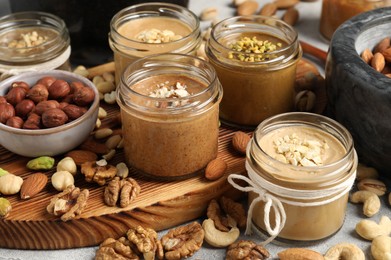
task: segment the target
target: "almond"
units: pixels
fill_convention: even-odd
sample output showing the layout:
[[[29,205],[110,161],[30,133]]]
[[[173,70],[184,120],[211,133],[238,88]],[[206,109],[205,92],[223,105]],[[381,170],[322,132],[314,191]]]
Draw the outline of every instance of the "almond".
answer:
[[[371,61],[371,65],[376,71],[380,72],[384,69],[385,65],[385,59],[383,55],[379,52],[378,52],[376,53],[375,53]]]
[[[285,13],[282,18],[282,20],[289,24],[289,25],[294,26],[297,22],[299,18],[299,14],[298,10],[294,7],[290,7]]]
[[[252,15],[256,13],[259,7],[259,6],[258,2],[251,0],[249,0],[244,2],[237,7],[237,14],[241,16]]]
[[[223,159],[217,158],[209,162],[205,170],[205,178],[212,181],[221,178],[225,173],[227,168],[227,164]]]
[[[289,248],[278,253],[278,256],[280,260],[322,260],[325,258],[321,254],[315,251],[309,249],[301,248]]]
[[[277,5],[278,9],[287,9],[294,6],[298,3],[299,3],[299,0],[276,0],[273,2]]]
[[[28,199],[34,196],[44,189],[48,181],[48,179],[46,175],[42,173],[34,173],[25,179],[22,185],[20,192],[21,199]]]
[[[235,150],[242,154],[246,154],[246,151],[247,145],[251,139],[249,135],[241,131],[238,131],[234,133],[232,140],[232,144]]]
[[[69,157],[70,157],[75,161],[76,165],[80,166],[82,164],[85,162],[97,161],[98,157],[96,153],[90,151],[84,150],[74,150],[69,152],[64,156]]]
[[[378,52],[382,52],[390,47],[390,39],[391,38],[387,37],[383,39],[376,45],[374,49],[374,53]]]
[[[90,151],[94,153],[101,154],[105,154],[109,152],[109,150],[106,146],[105,143],[101,143],[97,141],[93,138],[89,138],[78,147],[82,150],[85,150]]]
[[[391,62],[391,48],[389,48],[385,49],[385,50],[380,53],[382,53],[384,57],[387,62]]]
[[[264,5],[261,9],[259,13],[260,15],[269,16],[273,16],[277,11],[277,5],[274,3],[268,3]]]
[[[363,59],[365,63],[370,64],[371,61],[373,57],[373,55],[372,51],[368,48],[366,48],[361,54],[361,58]]]

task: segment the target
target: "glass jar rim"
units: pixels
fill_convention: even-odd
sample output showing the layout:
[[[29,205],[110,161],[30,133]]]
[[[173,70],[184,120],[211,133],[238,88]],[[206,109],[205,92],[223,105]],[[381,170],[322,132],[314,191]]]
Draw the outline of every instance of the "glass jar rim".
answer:
[[[110,28],[109,37],[111,40],[114,36],[121,39],[121,41],[147,46],[162,45],[166,45],[178,43],[184,41],[186,41],[190,38],[194,38],[196,33],[197,35],[200,30],[200,23],[198,17],[190,10],[182,6],[170,3],[157,2],[153,3],[142,3],[126,7],[115,14],[112,18],[110,22]],[[134,18],[130,19],[130,16],[124,16],[126,13],[133,9],[138,12],[143,11],[152,12],[159,15],[168,8],[172,10],[179,11],[192,19],[195,25],[191,33],[177,40],[169,42],[155,43],[151,43],[139,41],[126,37],[119,33],[117,29],[119,24],[121,24],[125,21],[133,20]],[[139,7],[155,7],[158,9],[156,11],[150,10],[137,10]],[[127,48],[132,49],[132,47],[127,47],[127,44],[119,44],[123,48]],[[140,14],[135,13],[131,16],[135,16],[136,19],[140,18]],[[178,19],[182,22],[184,22],[183,19]],[[139,51],[143,51],[143,49],[138,49]],[[113,41],[116,42],[118,45],[118,41]],[[187,22],[186,24],[190,26]]]

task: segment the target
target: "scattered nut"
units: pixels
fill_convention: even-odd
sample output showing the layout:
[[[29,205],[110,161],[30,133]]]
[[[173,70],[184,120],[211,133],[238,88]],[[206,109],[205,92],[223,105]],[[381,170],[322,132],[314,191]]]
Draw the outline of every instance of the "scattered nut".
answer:
[[[115,82],[115,78],[113,74],[109,72],[104,72],[102,75],[102,78],[106,81],[115,83],[113,82]]]
[[[42,157],[38,157],[29,161],[28,162],[26,166],[28,169],[35,170],[49,170],[53,167],[55,162],[54,158],[47,156],[40,156]]]
[[[374,259],[375,260],[389,260],[391,255],[391,237],[383,235],[382,235],[373,239],[372,243],[371,244],[371,252]]]
[[[117,176],[121,178],[127,178],[128,174],[129,174],[129,170],[126,164],[122,162],[116,165],[117,171]]]
[[[294,26],[297,22],[299,19],[299,14],[298,10],[294,7],[291,7],[287,9],[287,10],[284,14],[282,18],[282,20],[289,24],[289,25]]]
[[[365,260],[365,256],[363,252],[360,248],[355,245],[351,243],[341,243],[334,246],[329,249],[328,250],[324,256],[325,260],[333,260],[346,259]]]
[[[99,82],[96,86],[99,92],[103,94],[109,93],[115,90],[115,86],[113,82],[107,81],[102,81],[104,82]]]
[[[108,104],[115,104],[116,102],[116,93],[117,92],[113,91],[112,92],[104,94],[104,101]]]
[[[274,3],[266,3],[261,9],[259,13],[259,15],[268,16],[273,16],[277,11],[277,5]]]
[[[210,21],[216,18],[218,14],[218,12],[217,8],[213,7],[208,7],[203,10],[202,11],[200,17],[201,21]]]
[[[104,200],[107,206],[115,206],[118,201],[121,208],[127,207],[139,194],[141,190],[141,188],[137,182],[137,181],[132,178],[120,179],[119,177],[115,177],[115,178],[111,180],[105,188],[104,195]]]
[[[109,128],[103,128],[99,129],[95,132],[94,137],[97,139],[102,139],[108,137],[113,134],[113,130]]]
[[[238,6],[237,7],[237,14],[240,16],[252,15],[256,13],[259,7],[259,3],[253,0],[248,0],[246,1],[245,1]]]
[[[204,219],[202,226],[204,230],[205,234],[205,241],[212,246],[217,247],[225,247],[230,245],[235,242],[238,238],[240,234],[240,230],[236,227],[232,227],[229,232],[223,232],[217,229],[216,228],[212,219],[206,219],[205,221]]]
[[[216,180],[222,177],[225,173],[227,169],[227,164],[224,160],[220,158],[216,158],[208,163],[205,170],[205,178],[212,181]]]
[[[373,179],[377,179],[379,175],[376,169],[372,167],[369,167],[363,164],[359,163],[357,167],[357,172],[356,179],[357,181],[361,181],[363,179],[369,178]]]
[[[236,131],[233,136],[232,139],[232,143],[235,150],[242,154],[246,154],[246,149],[249,142],[251,138],[249,135],[241,131]]]
[[[357,191],[351,195],[350,200],[353,203],[360,203],[360,202],[364,203],[363,210],[364,216],[365,214],[368,218],[374,215],[379,212],[381,205],[380,199],[379,198],[375,193],[368,191]]]
[[[109,238],[102,242],[99,246],[99,248],[96,253],[95,258],[96,260],[123,259],[139,259],[138,255],[135,253],[130,245],[130,242],[124,237],[122,237],[117,240],[113,238]]]
[[[73,100],[77,106],[87,106],[93,102],[95,97],[95,94],[92,88],[87,87],[83,87],[79,89],[77,89],[74,93]]]
[[[278,256],[280,260],[286,260],[301,259],[306,260],[304,259],[318,260],[322,260],[324,259],[323,255],[313,250],[308,249],[304,248],[289,248],[278,253]]]
[[[360,190],[365,190],[370,191],[374,193],[379,196],[384,196],[387,190],[386,184],[381,181],[376,179],[366,178],[367,179],[362,179],[362,180],[358,182],[357,187]]]
[[[88,77],[89,76],[89,72],[86,68],[86,67],[80,65],[78,66],[77,66],[73,72],[84,77]]]
[[[89,182],[93,181],[97,183],[102,186],[115,177],[117,173],[117,168],[111,165],[107,164],[108,163],[104,160],[106,164],[101,165],[100,161],[96,161],[86,162],[81,165],[81,173],[85,175],[85,178],[87,182]]]
[[[142,255],[144,259],[154,259],[156,254],[158,259],[163,259],[163,250],[161,242],[157,238],[157,232],[150,228],[144,228],[140,226],[135,227],[137,228],[132,228],[127,231],[127,238]],[[166,259],[170,259],[167,256]]]
[[[106,160],[106,161],[110,161],[115,155],[116,154],[116,150],[115,149],[111,149],[107,154],[102,155],[102,158]]]
[[[85,150],[73,150],[69,152],[64,156],[72,158],[76,165],[79,166],[85,162],[96,161],[98,158],[97,154],[93,152]]]
[[[95,124],[95,128],[97,129],[101,127],[101,123],[102,124],[100,119],[98,117]]]
[[[103,119],[103,118],[107,117],[107,112],[104,108],[100,107],[99,108],[98,113],[98,117],[99,119]]]
[[[48,179],[46,175],[42,173],[35,173],[33,174],[28,176],[23,182],[22,187],[21,185],[20,195],[21,199],[28,199],[34,196],[43,190],[46,185],[48,181]]]
[[[66,157],[62,159],[57,163],[57,171],[66,171],[74,175],[77,173],[77,166],[73,158],[69,157]]]
[[[70,172],[66,171],[58,171],[54,173],[51,178],[51,182],[54,188],[59,191],[63,191],[64,190],[69,186],[74,184],[74,178],[72,174]]]
[[[20,190],[23,183],[23,179],[20,177],[10,173],[8,174],[6,174],[0,177],[0,194],[8,195],[12,195],[18,193]]]
[[[222,209],[227,215],[233,218],[239,227],[240,228],[244,228],[246,225],[247,219],[246,212],[242,204],[234,201],[228,197],[222,196],[219,201]]]
[[[258,245],[252,241],[246,240],[240,240],[232,244],[227,248],[226,259],[227,260],[248,259],[255,259],[262,260],[266,259],[270,257],[270,253],[263,246],[259,245]]]
[[[299,0],[276,0],[273,2],[277,5],[278,9],[287,9],[294,6],[299,3]]]
[[[106,141],[105,144],[108,149],[115,149],[118,145],[122,138],[121,135],[112,135],[114,136],[110,136]]]
[[[0,196],[0,219],[2,218],[6,218],[8,216],[12,209],[11,203],[5,198],[1,198]]]
[[[378,236],[382,235],[386,235],[387,236],[391,234],[391,222],[390,218],[386,216],[382,216],[379,223],[378,224],[374,221],[365,219],[360,221],[361,222],[357,223],[355,229],[358,234],[365,239],[370,240],[372,240]]]

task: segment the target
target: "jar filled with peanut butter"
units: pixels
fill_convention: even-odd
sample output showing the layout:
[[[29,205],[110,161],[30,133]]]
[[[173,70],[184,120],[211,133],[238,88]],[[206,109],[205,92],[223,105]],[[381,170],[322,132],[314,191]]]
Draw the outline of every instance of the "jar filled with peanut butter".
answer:
[[[69,33],[64,21],[55,15],[49,13],[32,11],[28,12],[13,13],[0,18],[0,79],[4,79],[10,76],[32,71],[45,71],[54,69],[71,70],[71,67],[69,59],[71,52]]]
[[[111,49],[113,50],[116,73],[116,82],[119,82],[120,76],[128,65],[139,58],[154,54],[171,53],[194,54],[201,42],[201,37],[200,26],[198,18],[195,14],[186,8],[178,5],[166,3],[143,3],[128,7],[123,9],[113,16],[110,24],[109,43]]]
[[[254,128],[261,122],[268,117],[281,113],[292,111],[294,104],[294,87],[297,63],[302,55],[297,33],[293,27],[278,19],[262,16],[238,16],[221,21],[212,28],[211,35],[206,45],[206,53],[210,63],[212,64],[216,71],[224,90],[224,95],[220,109],[220,117],[223,123],[236,126]]]
[[[287,240],[302,241],[315,241],[331,236],[339,230],[344,223],[349,193],[355,179],[358,160],[354,149],[352,136],[342,125],[330,118],[316,114],[299,112],[291,112],[278,115],[264,120],[256,129],[250,143],[247,148],[246,167],[248,177],[237,175],[229,176],[229,182],[239,189],[249,191],[249,207],[247,232],[250,232],[252,227],[259,232],[269,236],[267,243],[275,238]],[[239,186],[234,180],[239,179],[246,181],[249,186],[245,187]]]
[[[219,128],[219,106],[222,96],[222,89],[214,69],[207,62],[189,55],[175,54],[158,54],[139,59],[129,65],[122,75],[120,84],[117,89],[117,102],[120,106],[121,112],[125,159],[128,165],[138,170],[146,176],[163,180],[167,180],[191,177],[202,172],[208,163],[217,156]]]
[[[322,8],[320,24],[320,32],[326,39],[330,40],[333,34],[338,27],[343,23],[352,17],[361,13],[375,9],[384,7],[391,6],[391,0],[323,0],[322,4]]]

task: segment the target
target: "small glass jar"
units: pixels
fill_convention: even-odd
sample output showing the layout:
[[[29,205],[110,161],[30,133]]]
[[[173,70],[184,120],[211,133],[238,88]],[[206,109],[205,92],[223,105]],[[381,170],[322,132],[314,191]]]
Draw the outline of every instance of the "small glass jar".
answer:
[[[128,65],[139,58],[154,54],[171,53],[194,54],[201,42],[201,36],[199,20],[195,14],[186,8],[178,5],[166,3],[143,3],[128,7],[123,9],[113,16],[110,25],[109,44],[114,53],[114,59],[116,71],[116,82],[118,83],[123,72]],[[158,41],[163,34],[169,37]]]
[[[330,40],[333,34],[338,27],[344,22],[356,15],[367,11],[387,6],[391,6],[391,0],[323,0],[322,5],[322,9],[320,23],[320,32],[326,39]]]
[[[343,224],[345,216],[349,193],[355,179],[358,160],[353,145],[352,135],[341,125],[332,119],[316,114],[300,112],[293,112],[278,115],[264,120],[255,131],[252,139],[247,148],[246,167],[252,188],[249,197],[250,210],[248,214],[255,228],[260,231],[267,231],[281,239],[300,241],[311,241],[323,239],[337,232]],[[276,228],[272,233],[272,227]]]
[[[125,159],[128,165],[133,167],[148,176],[158,179],[166,180],[189,177],[201,172],[209,162],[217,156],[219,128],[219,104],[222,97],[222,89],[214,70],[207,62],[189,55],[175,54],[157,54],[140,59],[130,64],[124,72],[117,90],[117,102],[121,108],[121,112]]]
[[[297,33],[293,27],[278,19],[261,16],[241,16],[225,19],[214,26],[206,46],[206,53],[209,61],[214,67],[224,90],[224,95],[220,109],[220,118],[224,123],[237,126],[255,128],[262,120],[273,115],[293,110],[294,104],[294,87],[297,63],[302,55]],[[235,57],[250,58],[257,54],[234,50],[229,46],[243,37],[251,38],[255,36],[260,40],[282,44],[282,47],[268,54],[270,58],[260,61],[243,61]]]
[[[56,69],[66,70],[70,71],[71,67],[69,59],[71,52],[69,33],[63,20],[56,16],[49,13],[41,12],[21,12],[19,13],[13,13],[0,18],[0,79],[2,79],[25,72],[32,71],[44,71]]]

